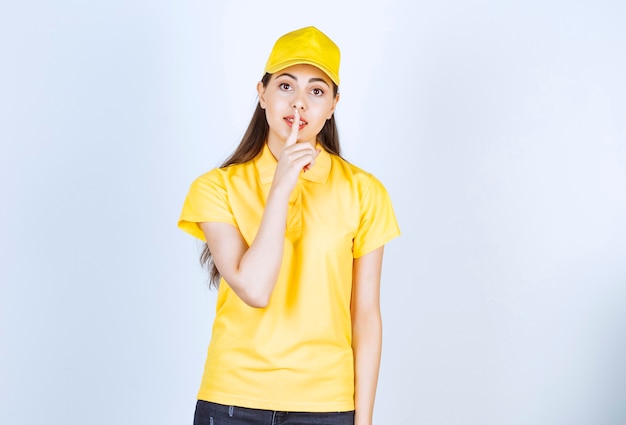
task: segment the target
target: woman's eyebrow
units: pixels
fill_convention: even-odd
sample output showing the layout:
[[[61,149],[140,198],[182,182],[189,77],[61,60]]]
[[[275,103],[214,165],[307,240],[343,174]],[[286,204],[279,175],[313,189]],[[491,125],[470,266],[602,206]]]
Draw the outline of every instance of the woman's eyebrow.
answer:
[[[275,78],[277,79],[282,77],[285,76],[289,77],[297,81],[297,79],[294,75],[287,73],[283,73],[279,75]]]
[[[314,78],[309,79],[309,83],[317,82],[321,82],[328,86],[330,88],[329,84],[322,78],[316,77],[312,77]],[[290,77],[292,79],[296,81],[298,81],[298,80],[294,75],[287,73],[282,73],[276,77],[276,79],[280,78],[284,76]]]
[[[309,83],[317,82],[321,82],[328,86],[330,88],[329,84],[322,78],[316,77],[309,79]]]

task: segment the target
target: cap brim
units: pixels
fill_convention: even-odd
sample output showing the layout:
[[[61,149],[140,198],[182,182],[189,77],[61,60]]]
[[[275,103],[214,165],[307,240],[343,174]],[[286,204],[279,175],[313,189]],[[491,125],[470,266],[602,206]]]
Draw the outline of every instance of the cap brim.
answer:
[[[339,76],[331,72],[328,68],[317,62],[313,61],[309,59],[291,59],[286,61],[280,62],[275,64],[270,67],[266,68],[266,72],[273,74],[291,66],[301,64],[306,64],[314,66],[318,68],[328,75],[331,80],[339,87],[340,81]]]

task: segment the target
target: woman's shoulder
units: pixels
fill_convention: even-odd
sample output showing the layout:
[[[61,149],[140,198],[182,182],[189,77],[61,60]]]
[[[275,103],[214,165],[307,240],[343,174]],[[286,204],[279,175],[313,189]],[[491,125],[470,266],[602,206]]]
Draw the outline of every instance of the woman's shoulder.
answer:
[[[195,178],[193,184],[208,184],[212,182],[218,182],[223,180],[224,170],[221,168],[214,168],[207,171]]]
[[[196,178],[195,181],[204,182],[222,182],[228,179],[230,175],[238,174],[242,168],[248,167],[251,162],[250,160],[249,162],[241,163],[218,167],[216,167],[207,171]]]
[[[381,184],[375,175],[361,167],[352,163],[344,158],[336,155],[331,155],[333,164],[332,168],[350,181],[357,184],[368,186],[375,184],[379,185]]]

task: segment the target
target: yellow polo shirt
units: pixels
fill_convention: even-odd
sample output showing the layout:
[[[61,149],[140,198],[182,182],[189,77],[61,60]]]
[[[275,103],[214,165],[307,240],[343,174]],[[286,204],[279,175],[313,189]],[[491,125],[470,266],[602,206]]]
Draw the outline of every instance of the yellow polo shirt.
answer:
[[[239,299],[222,278],[218,292],[216,314],[203,377],[198,395],[198,399],[229,405],[283,411],[346,411],[354,409],[354,375],[350,308],[353,260],[381,246],[400,234],[388,193],[375,177],[342,159],[322,150],[312,168],[301,175],[291,196],[285,235],[284,257],[277,283],[267,308],[252,308]],[[198,222],[224,222],[236,226],[248,244],[252,243],[259,226],[277,162],[266,145],[261,154],[252,161],[210,171],[194,181],[186,198],[178,226],[199,239],[205,240]]]

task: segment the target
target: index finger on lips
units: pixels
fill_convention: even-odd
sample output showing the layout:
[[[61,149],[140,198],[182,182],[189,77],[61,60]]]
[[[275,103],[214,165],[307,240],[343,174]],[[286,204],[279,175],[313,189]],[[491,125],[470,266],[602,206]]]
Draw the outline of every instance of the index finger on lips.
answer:
[[[294,111],[294,115],[292,124],[291,125],[291,130],[289,135],[287,138],[285,146],[289,146],[294,145],[297,141],[297,139],[299,131],[299,125],[300,119],[299,112],[296,107]]]

